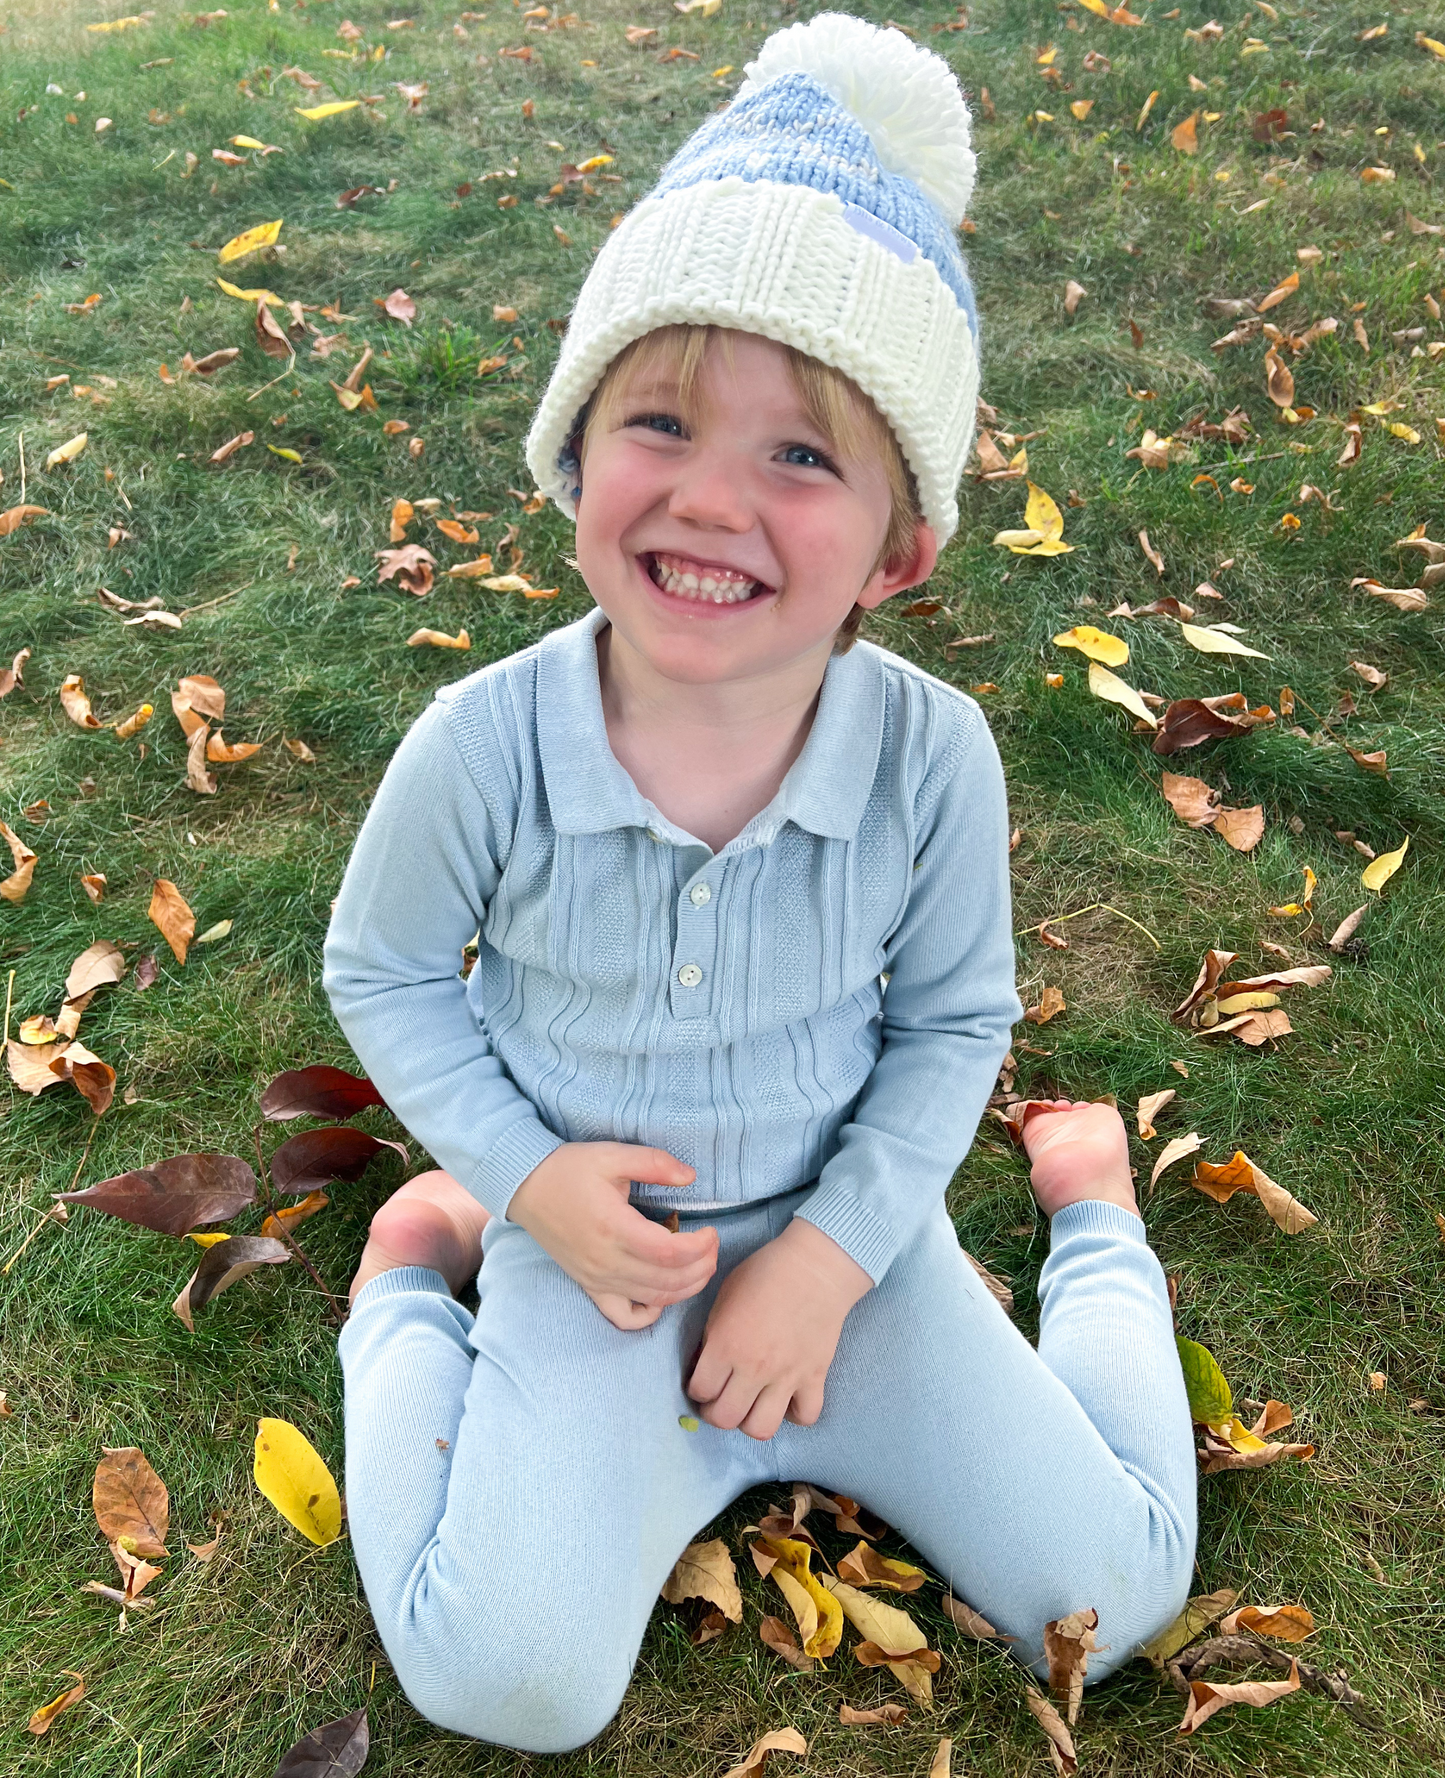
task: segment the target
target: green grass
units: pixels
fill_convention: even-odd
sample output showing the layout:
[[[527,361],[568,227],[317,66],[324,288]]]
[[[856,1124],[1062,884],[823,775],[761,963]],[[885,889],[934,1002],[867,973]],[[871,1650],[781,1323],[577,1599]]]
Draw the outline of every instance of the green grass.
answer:
[[[1445,368],[1389,341],[1445,295],[1443,243],[1405,221],[1443,222],[1445,66],[1412,44],[1441,21],[1422,5],[1218,6],[1223,43],[1185,41],[1213,12],[1195,0],[1135,31],[1041,0],[979,0],[967,32],[929,36],[950,9],[925,0],[900,15],[989,98],[970,251],[985,323],[985,392],[1062,504],[1073,555],[1032,563],[990,547],[994,530],[1021,522],[1022,485],[966,486],[961,529],[936,575],[937,619],[881,614],[869,633],[957,684],[980,683],[1012,784],[1018,926],[1104,901],[1153,933],[1101,912],[1069,922],[1067,953],[1019,939],[1020,991],[1062,985],[1070,1008],[1021,1054],[1020,1089],[1089,1096],[1180,1089],[1139,1169],[1169,1136],[1198,1128],[1213,1159],[1239,1146],[1319,1213],[1318,1229],[1287,1239],[1248,1200],[1217,1208],[1172,1173],[1145,1206],[1152,1241],[1180,1285],[1180,1330],[1211,1346],[1240,1395],[1288,1399],[1317,1460],[1203,1483],[1198,1585],[1308,1603],[1321,1626],[1306,1656],[1349,1671],[1385,1726],[1373,1734],[1316,1697],[1225,1716],[1179,1742],[1179,1700],[1141,1664],[1087,1698],[1080,1739],[1085,1772],[1385,1778],[1438,1763],[1444,1616],[1440,1180],[1442,605],[1405,617],[1348,585],[1356,574],[1409,585],[1415,561],[1392,546],[1419,523],[1445,534]],[[587,609],[557,514],[516,515],[524,430],[590,254],[670,151],[729,92],[781,7],[733,0],[708,23],[653,0],[595,0],[577,26],[525,33],[518,8],[490,0],[481,23],[422,0],[404,31],[381,0],[238,1],[207,27],[164,0],[143,29],[88,34],[101,9],[30,0],[0,14],[0,510],[26,493],[50,514],[0,543],[0,658],[30,646],[26,684],[0,704],[0,813],[41,855],[24,905],[0,904],[0,972],[14,970],[15,1017],[54,1010],[69,960],[96,936],[151,950],[150,880],[174,878],[206,927],[228,917],[235,929],[140,995],[129,981],[98,996],[82,1032],[130,1090],[100,1122],[82,1183],[189,1148],[248,1149],[260,1084],[285,1066],[351,1059],[319,989],[321,937],[353,834],[392,749],[438,685]],[[8,1419],[0,1423],[0,1763],[75,1777],[264,1774],[303,1730],[371,1700],[374,1772],[520,1775],[544,1763],[440,1733],[406,1705],[374,1636],[346,1541],[314,1553],[257,1496],[247,1472],[257,1416],[294,1419],[341,1471],[340,1380],[324,1301],[294,1265],[237,1287],[186,1333],[168,1308],[192,1261],[166,1239],[83,1213],[43,1232],[0,1287]],[[659,1605],[618,1722],[554,1771],[712,1774],[785,1719],[815,1739],[808,1769],[835,1774],[919,1773],[946,1732],[961,1772],[1042,1772],[1046,1759],[1010,1668],[920,1611],[945,1658],[935,1714],[887,1731],[842,1730],[836,1704],[877,1701],[889,1684],[839,1658],[824,1676],[791,1676],[754,1639],[765,1589],[745,1578],[746,1624],[695,1650],[682,1612]],[[1279,725],[1166,762],[1266,809],[1265,840],[1247,857],[1177,823],[1157,792],[1159,762],[1050,635],[1209,577],[1266,661],[1211,662],[1155,618],[1128,624],[1131,682],[1167,696],[1295,688],[1311,735],[1351,689],[1360,711],[1330,731],[1356,749],[1388,748],[1388,781]],[[101,1445],[141,1444],[171,1489],[177,1548],[225,1514],[221,1553],[205,1568],[180,1555],[127,1635],[79,1583],[109,1576],[88,1493]],[[527,568],[562,596],[530,604],[444,580],[424,603],[373,581],[393,498],[495,512],[482,546],[519,521]],[[1210,944],[1264,969],[1263,938],[1337,965],[1330,984],[1290,999],[1296,1033],[1262,1052],[1198,1042],[1169,1021]],[[90,1114],[69,1088],[30,1098],[1,1087],[0,1232],[8,1255],[81,1162]],[[1342,320],[1294,369],[1311,424],[1277,424],[1256,343],[1216,355],[1202,298],[1267,291],[1312,243],[1327,255],[1271,321]],[[964,1243],[1013,1282],[1027,1326],[1044,1246],[1021,1167],[986,1127],[953,1188]],[[251,342],[249,310],[217,291],[215,247],[279,215],[285,251],[230,267],[237,282],[340,308],[352,350],[279,371]],[[208,799],[189,792],[168,689],[194,671],[227,687],[227,738],[267,743]],[[1367,897],[1341,828],[1411,853],[1343,959],[1268,913],[1314,867],[1323,930]],[[333,1289],[345,1286],[371,1212],[403,1175],[387,1161],[305,1229],[306,1245]],[[1124,456],[1146,423],[1162,434],[1244,405],[1256,436],[1155,473]],[[154,702],[142,747],[71,725],[55,693],[77,671],[105,721]],[[1412,447],[1371,422],[1361,464],[1335,468],[1349,410],[1390,399],[1423,439]],[[396,439],[331,394],[366,339],[380,412],[412,428]],[[98,587],[194,612],[179,633],[129,628],[94,598]],[[70,1666],[85,1671],[90,1697],[38,1742],[23,1726]],[[560,164],[602,151],[621,180],[538,207]],[[162,383],[157,366],[235,343],[243,356],[212,379]],[[472,633],[471,656],[404,648],[416,624]],[[238,132],[285,150],[235,170],[209,157]],[[308,125],[293,106],[366,93],[383,104]],[[1196,107],[1220,112],[1189,159],[1168,132]],[[71,470],[41,471],[45,454],[83,428],[91,442]],[[334,58],[349,15],[385,64]],[[418,301],[411,331],[372,306],[398,283]],[[1296,136],[1261,145],[1250,121],[1279,104]],[[219,472],[205,458],[244,427],[258,438]],[[1067,88],[1046,84],[1034,58],[1051,41]],[[1299,501],[1303,481],[1336,491],[1337,514]],[[1167,558],[1162,584],[1135,543],[1142,527]],[[1355,658],[1390,673],[1373,694],[1346,668]],[[513,364],[478,384],[474,361],[501,350]],[[1067,278],[1089,291],[1072,323],[1061,308]],[[656,46],[627,48],[628,22],[657,26]],[[110,879],[99,909],[79,889],[89,870]],[[280,71],[297,64],[327,84],[309,95]],[[409,114],[395,80],[431,85]],[[396,186],[338,210],[342,189]],[[997,638],[948,657],[956,632]]]

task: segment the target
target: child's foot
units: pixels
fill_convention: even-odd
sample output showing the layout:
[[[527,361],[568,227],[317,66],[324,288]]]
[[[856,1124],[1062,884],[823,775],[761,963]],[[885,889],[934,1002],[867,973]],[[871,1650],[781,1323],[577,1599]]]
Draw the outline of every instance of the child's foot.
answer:
[[[1026,1114],[1021,1138],[1032,1163],[1031,1182],[1037,1202],[1048,1217],[1076,1202],[1091,1200],[1111,1202],[1137,1215],[1137,1204],[1129,1164],[1127,1135],[1122,1118],[1112,1106],[1096,1103],[1081,1104],[1060,1100],[1040,1102]]]
[[[384,1271],[407,1266],[425,1266],[440,1272],[455,1294],[475,1276],[481,1262],[480,1241],[490,1215],[450,1174],[438,1169],[417,1176],[402,1185],[371,1219],[369,1237],[349,1292],[352,1302],[363,1285]]]

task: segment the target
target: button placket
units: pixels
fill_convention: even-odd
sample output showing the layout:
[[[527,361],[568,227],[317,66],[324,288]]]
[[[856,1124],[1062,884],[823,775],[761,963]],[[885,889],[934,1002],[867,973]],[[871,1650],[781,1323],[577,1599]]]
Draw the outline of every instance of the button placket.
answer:
[[[704,879],[699,879],[680,893],[677,904],[676,936],[670,985],[670,1004],[674,1016],[680,1019],[709,1018],[712,1008],[712,986],[717,946],[716,910],[713,886]]]

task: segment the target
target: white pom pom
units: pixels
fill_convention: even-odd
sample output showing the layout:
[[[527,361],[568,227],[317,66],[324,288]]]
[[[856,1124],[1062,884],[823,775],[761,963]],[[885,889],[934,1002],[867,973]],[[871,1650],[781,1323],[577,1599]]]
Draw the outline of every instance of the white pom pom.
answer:
[[[974,184],[976,162],[971,147],[969,114],[958,82],[945,62],[896,30],[879,29],[858,18],[839,13],[823,13],[768,37],[755,60],[747,65],[739,97],[787,73],[801,72],[815,77],[867,132],[884,168],[914,181],[954,227],[963,219]]]

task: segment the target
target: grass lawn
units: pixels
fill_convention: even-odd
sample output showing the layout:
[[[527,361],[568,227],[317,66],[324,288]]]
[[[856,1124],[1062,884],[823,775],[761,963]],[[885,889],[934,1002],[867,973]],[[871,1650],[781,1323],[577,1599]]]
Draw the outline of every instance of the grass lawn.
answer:
[[[1443,1757],[1445,1605],[1440,1114],[1444,583],[1423,612],[1400,612],[1352,580],[1410,587],[1425,560],[1394,545],[1421,524],[1445,536],[1445,245],[1445,65],[1414,37],[1445,38],[1438,4],[1188,1],[1134,29],[1052,0],[977,0],[965,30],[939,0],[892,0],[900,22],[948,56],[974,100],[981,177],[968,247],[984,319],[984,394],[1062,509],[1071,555],[1032,561],[990,543],[1023,520],[1024,482],[967,483],[961,527],[930,588],[942,611],[881,614],[868,634],[981,697],[1001,746],[1014,800],[1016,925],[1108,904],[1060,927],[1067,951],[1018,938],[1024,1004],[1059,986],[1068,1011],[1020,1034],[1018,1091],[1138,1097],[1176,1087],[1153,1142],[1134,1141],[1142,1185],[1163,1142],[1195,1129],[1215,1162],[1240,1147],[1320,1218],[1287,1237],[1249,1196],[1216,1205],[1173,1168],[1144,1206],[1152,1241],[1179,1284],[1179,1329],[1212,1349],[1240,1397],[1288,1401],[1315,1460],[1203,1480],[1198,1587],[1307,1604],[1320,1627],[1301,1654],[1350,1676],[1381,1726],[1366,1728],[1318,1696],[1228,1713],[1179,1740],[1180,1698],[1141,1661],[1085,1700],[1080,1770],[1100,1774],[1415,1775]],[[731,91],[766,32],[808,8],[732,0],[710,21],[655,0],[596,0],[544,29],[503,0],[460,14],[431,0],[236,0],[209,21],[162,0],[146,24],[95,34],[121,1],[0,3],[0,511],[25,498],[48,512],[0,541],[0,664],[28,646],[24,683],[0,703],[0,815],[39,856],[24,903],[0,902],[0,975],[14,974],[13,1020],[56,1010],[70,960],[96,938],[156,951],[147,908],[156,875],[230,934],[98,995],[81,1036],[120,1076],[79,1183],[197,1148],[249,1153],[259,1087],[280,1069],[352,1059],[320,992],[320,942],[353,835],[392,750],[437,686],[587,610],[560,515],[524,512],[523,434],[590,255],[674,147]],[[935,1712],[885,1730],[840,1727],[836,1708],[899,1694],[844,1650],[821,1675],[792,1674],[756,1638],[777,1597],[745,1574],[745,1623],[695,1648],[688,1611],[659,1604],[622,1715],[593,1747],[549,1763],[436,1731],[405,1703],[375,1636],[345,1539],[317,1552],[280,1520],[249,1479],[257,1416],[292,1419],[341,1473],[340,1379],[325,1300],[296,1265],[262,1271],[184,1329],[169,1307],[196,1258],[187,1245],[83,1211],[41,1233],[1,1283],[0,1766],[77,1778],[262,1778],[304,1730],[370,1701],[374,1772],[719,1774],[766,1728],[796,1724],[820,1774],[922,1774],[944,1733],[962,1773],[1042,1773],[1048,1757],[1007,1660],[949,1628],[931,1586],[912,1605],[943,1658]],[[1295,717],[1162,760],[1051,636],[1081,622],[1127,637],[1129,683],[1164,697],[1296,694]],[[141,1445],[172,1492],[172,1561],[127,1632],[81,1582],[114,1579],[89,1503],[101,1445]],[[0,1086],[0,1235],[7,1258],[79,1167],[93,1118],[68,1085],[31,1097]],[[1012,1283],[1028,1330],[1045,1242],[1019,1160],[988,1125],[952,1188],[964,1244]],[[1208,946],[1238,951],[1244,975],[1273,966],[1265,941],[1335,973],[1285,998],[1295,1032],[1254,1049],[1170,1023]],[[412,526],[445,567],[487,548],[561,594],[533,601],[443,576],[424,601],[374,577],[396,498],[491,514],[473,548]],[[1327,315],[1340,326],[1285,362],[1314,418],[1288,425],[1267,396],[1263,336],[1220,350],[1206,298],[1260,297],[1297,269],[1301,287],[1265,317],[1288,335]],[[228,741],[265,744],[197,795],[168,692],[196,672],[226,687]],[[404,1174],[388,1159],[307,1225],[302,1239],[331,1288],[343,1292],[372,1212]],[[306,318],[338,341],[329,357],[267,358],[217,273],[335,313]],[[1264,810],[1264,838],[1247,854],[1177,820],[1158,788],[1164,766]],[[1238,627],[1265,659],[1199,654],[1169,616],[1107,617],[1165,594]],[[1240,406],[1252,429],[1153,470],[1127,450]],[[103,723],[153,702],[156,718],[132,740],[74,725],[56,693],[79,673]],[[333,392],[369,340],[376,411],[345,412]],[[185,614],[181,630],[133,624],[97,599],[96,587]],[[1364,859],[1344,834],[1409,855],[1382,894],[1360,886]],[[80,1669],[89,1695],[39,1740],[24,1725]],[[219,267],[223,241],[281,217],[280,248]],[[418,624],[471,635],[470,655],[404,645]],[[1337,956],[1323,942],[1347,911],[1371,903],[1356,943]],[[226,166],[210,153],[239,134],[282,149]],[[366,94],[381,101],[310,123],[295,108]],[[1360,461],[1338,467],[1348,416],[1367,405]],[[615,159],[546,202],[561,164]],[[1316,922],[1266,911],[1296,898],[1311,867]],[[208,1566],[184,1552],[221,1513],[222,1545]],[[70,467],[43,470],[48,453],[84,429],[90,442]],[[232,345],[240,358],[207,378],[180,363]],[[409,328],[374,305],[400,285],[417,305]],[[728,1536],[766,1506],[752,1495],[716,1529]],[[256,439],[215,468],[210,453],[244,430]],[[1387,751],[1388,777],[1360,768],[1349,752]],[[100,871],[109,888],[94,907],[78,878]],[[1170,137],[1196,111],[1196,154]],[[1389,675],[1371,691],[1352,660]]]

